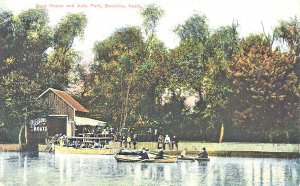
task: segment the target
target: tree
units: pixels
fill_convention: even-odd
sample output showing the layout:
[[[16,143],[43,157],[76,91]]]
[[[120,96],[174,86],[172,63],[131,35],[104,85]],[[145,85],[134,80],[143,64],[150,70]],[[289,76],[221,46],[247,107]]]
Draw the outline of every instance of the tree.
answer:
[[[239,38],[238,31],[237,33],[238,24],[234,23],[232,25],[228,26],[221,27],[216,30],[214,30],[210,36],[206,45],[206,49],[208,57],[206,68],[202,81],[203,90],[205,91],[205,102],[206,106],[203,112],[203,116],[208,122],[210,128],[220,131],[220,136],[223,127],[223,133],[225,129],[225,138],[227,137],[226,134],[230,134],[230,131],[228,131],[232,122],[231,117],[230,99],[232,95],[232,86],[227,76],[227,70],[232,61],[237,50]],[[219,132],[216,133],[219,135]]]
[[[237,29],[238,25],[234,23],[230,26],[222,27],[216,30],[209,30],[207,19],[204,15],[195,14],[182,24],[176,27],[174,31],[181,39],[180,45],[171,52],[172,66],[172,77],[170,81],[171,88],[173,85],[173,91],[180,90],[191,93],[191,95],[196,95],[196,100],[198,100],[195,106],[191,109],[192,113],[186,113],[186,123],[193,123],[194,126],[198,126],[200,130],[201,136],[209,135],[214,136],[224,122],[230,123],[229,117],[223,117],[228,115],[226,108],[230,96],[231,88],[226,75],[227,68],[231,61],[237,48],[238,38]],[[184,109],[182,113],[184,115]]]
[[[2,11],[0,14],[0,28],[1,32],[0,39],[1,43],[0,56],[0,91],[1,107],[0,111],[4,117],[1,118],[7,129],[14,129],[18,128],[22,125],[26,127],[29,119],[37,115],[38,112],[42,109],[36,99],[37,94],[41,91],[41,85],[37,83],[38,76],[40,75],[40,68],[47,58],[46,51],[51,45],[50,29],[48,26],[48,18],[47,13],[43,10],[29,9],[29,10],[21,12],[15,19],[10,11]]]
[[[66,89],[70,83],[68,74],[77,67],[77,62],[79,61],[80,57],[79,53],[75,51],[72,47],[73,47],[75,38],[79,38],[83,37],[84,31],[87,24],[87,19],[85,15],[81,13],[75,14],[69,14],[62,18],[58,24],[55,27],[53,31],[53,50],[48,57],[49,62],[45,64],[44,73],[47,78],[45,83],[46,87],[51,87],[59,89]]]
[[[141,15],[143,19],[143,26],[146,36],[150,38],[150,40],[151,40],[155,32],[155,30],[161,17],[164,15],[164,11],[158,6],[154,4],[150,4],[141,9]]]
[[[167,48],[165,47],[164,43],[159,40],[156,35],[156,29],[158,25],[160,20],[164,15],[164,10],[160,7],[154,4],[150,4],[143,8],[140,13],[143,20],[142,29],[144,30],[146,38],[145,39],[145,55],[143,58],[144,61],[139,71],[140,82],[142,90],[144,95],[137,109],[136,113],[138,118],[135,124],[144,124],[146,129],[146,126],[157,127],[159,126],[154,126],[162,122],[157,122],[160,120],[158,110],[158,108],[161,104],[161,98],[163,94],[164,85],[167,80],[169,76],[169,69],[170,67]]]
[[[50,28],[47,11],[40,9],[29,9],[15,16],[9,11],[0,11],[0,104],[0,123],[3,123],[6,129],[13,130],[22,126],[28,127],[29,120],[37,117],[43,114],[44,108],[42,104],[36,99],[41,92],[53,85],[57,88],[64,88],[68,86],[68,73],[70,70],[70,63],[74,61],[74,52],[71,48],[75,37],[82,35],[86,20],[84,15],[80,14],[71,14],[64,18],[62,22],[58,24],[54,31]],[[49,58],[49,51],[52,49],[54,50]]]
[[[283,53],[278,49],[274,50],[270,49],[269,40],[261,35],[253,35],[241,41],[239,45],[239,50],[229,68],[229,77],[233,83],[235,95],[235,100],[234,121],[236,125],[247,127],[251,130],[255,131],[257,128],[264,129],[259,131],[264,132],[268,135],[271,142],[275,132],[275,134],[282,130],[293,129],[292,122],[296,117],[296,110],[299,98],[299,91],[297,88],[297,84],[298,78],[296,74],[293,70],[295,62],[293,55]]]
[[[207,22],[207,17],[204,15],[198,14],[194,14],[194,15],[187,19],[184,24],[181,24],[176,27],[174,31],[179,37],[181,40],[181,42],[185,42],[189,40],[193,40],[196,42],[200,42],[203,44],[206,42],[209,35],[209,28]]]
[[[96,97],[91,99],[90,102],[95,111],[94,116],[104,115],[111,122],[115,117],[114,123],[120,122],[120,127],[125,127],[128,115],[133,115],[135,108],[142,97],[138,86],[139,82],[138,73],[143,62],[144,50],[144,41],[140,29],[136,27],[125,27],[117,30],[112,36],[105,40],[95,43],[94,49],[95,57],[94,63],[92,67],[92,73],[90,83],[84,92],[90,91],[91,95]],[[109,108],[109,113],[107,113],[107,108],[103,108],[104,104]]]
[[[96,43],[94,47],[95,59],[91,71],[89,82],[85,87],[84,95],[90,102],[95,112],[91,114],[95,117],[101,117],[114,124],[118,123],[120,127],[137,125],[143,123],[152,123],[157,115],[155,107],[157,103],[156,99],[160,93],[159,86],[167,73],[168,66],[167,51],[163,43],[156,38],[155,34],[155,30],[158,24],[159,20],[163,15],[163,10],[159,7],[153,4],[147,6],[141,10],[141,15],[144,21],[143,26],[146,35],[145,39],[139,27],[127,27],[116,30],[112,36],[102,41]],[[107,107],[109,107],[111,112],[107,112]],[[103,103],[97,105],[94,103]],[[98,98],[91,98],[95,96]]]

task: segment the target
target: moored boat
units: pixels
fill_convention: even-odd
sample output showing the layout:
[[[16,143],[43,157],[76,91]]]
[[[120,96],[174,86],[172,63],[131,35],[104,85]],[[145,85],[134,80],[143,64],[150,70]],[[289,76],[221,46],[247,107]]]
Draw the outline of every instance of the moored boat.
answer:
[[[155,159],[155,161],[153,162],[160,163],[173,163],[177,162],[178,158],[176,157],[165,157],[161,159]]]
[[[210,158],[202,158],[190,156],[185,156],[187,157],[178,157],[179,160],[185,160],[200,161],[210,161]]]
[[[119,149],[96,148],[93,149],[89,148],[82,148],[66,147],[58,146],[56,144],[54,150],[55,154],[82,154],[99,155],[111,155],[115,154],[118,150]]]
[[[173,163],[177,162],[177,157],[165,157],[161,159],[157,159],[152,157],[148,159],[141,159],[140,156],[136,155],[119,155],[117,154],[114,156],[118,163],[119,162],[144,162],[151,163],[149,162],[160,163]]]

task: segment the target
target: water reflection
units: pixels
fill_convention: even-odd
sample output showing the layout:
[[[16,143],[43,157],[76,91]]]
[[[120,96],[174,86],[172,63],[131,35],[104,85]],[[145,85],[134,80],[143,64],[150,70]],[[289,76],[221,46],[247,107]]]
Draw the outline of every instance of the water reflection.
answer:
[[[288,159],[238,158],[224,158],[212,157],[210,162],[204,162],[180,161],[177,163],[166,164],[144,163],[117,163],[112,156],[74,155],[54,155],[42,153],[38,157],[32,158],[28,156],[23,156],[17,153],[0,152],[0,185],[50,185],[84,185],[143,185],[141,184],[150,185],[241,185],[245,186],[252,185],[299,185],[300,181],[300,160],[296,159],[286,160]]]

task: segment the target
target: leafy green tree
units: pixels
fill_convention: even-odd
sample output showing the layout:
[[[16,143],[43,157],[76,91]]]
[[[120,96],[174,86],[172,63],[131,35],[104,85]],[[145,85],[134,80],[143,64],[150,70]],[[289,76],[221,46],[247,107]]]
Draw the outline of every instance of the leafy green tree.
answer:
[[[164,14],[164,13],[163,9],[155,4],[150,4],[141,9],[141,13],[140,13],[143,19],[143,26],[146,36],[152,38],[156,30],[155,30],[158,24],[160,19]]]
[[[158,6],[154,4],[149,4],[141,10],[140,14],[143,19],[142,29],[144,30],[146,38],[145,39],[145,55],[143,58],[144,61],[139,71],[140,82],[142,90],[144,95],[137,109],[136,113],[138,118],[135,123],[136,125],[143,124],[149,127],[155,128],[160,127],[158,125],[164,125],[160,122],[160,118],[158,109],[161,104],[161,98],[163,94],[164,85],[167,80],[169,76],[169,72],[170,67],[167,48],[165,46],[156,36],[156,29],[158,25],[160,20],[164,15],[164,11]]]
[[[181,42],[191,41],[192,40],[196,42],[199,42],[203,44],[207,41],[209,34],[209,27],[207,23],[207,17],[204,15],[198,14],[194,14],[194,15],[187,19],[184,23],[177,26],[174,31],[179,37],[181,40]]]
[[[83,37],[84,31],[87,24],[87,19],[85,15],[81,13],[75,14],[69,14],[62,18],[58,24],[55,27],[53,31],[53,50],[48,57],[48,63],[46,63],[44,68],[45,72],[44,73],[47,78],[45,85],[48,87],[51,87],[59,89],[66,89],[70,82],[69,77],[69,73],[76,68],[77,64],[76,64],[80,59],[80,54],[71,47],[73,47],[75,38],[79,38]]]
[[[15,134],[14,129],[18,129],[24,125],[28,131],[28,120],[37,117],[43,113],[44,109],[43,105],[36,99],[41,92],[53,85],[57,88],[66,88],[68,85],[66,80],[68,79],[67,73],[70,69],[70,63],[73,62],[76,56],[72,49],[72,45],[75,37],[82,35],[86,20],[84,15],[80,14],[68,15],[53,31],[49,25],[48,15],[46,11],[41,9],[29,9],[15,16],[9,11],[0,11],[0,97],[0,122],[6,130],[1,130],[7,133]],[[52,49],[54,50],[49,58],[49,51]],[[12,140],[16,140],[16,135],[12,135]]]
[[[96,43],[94,47],[95,59],[92,68],[92,75],[90,80],[90,84],[86,87],[85,94],[87,95],[89,91],[92,96],[90,102],[92,107],[97,108],[95,113],[91,113],[97,116],[101,116],[108,119],[107,121],[112,121],[116,124],[118,122],[120,123],[120,127],[125,127],[127,122],[127,116],[134,116],[134,110],[141,98],[140,90],[138,86],[139,82],[138,73],[143,62],[144,50],[144,43],[141,31],[136,27],[125,27],[117,30],[112,36],[105,40]],[[108,108],[99,108],[105,105]]]
[[[37,80],[40,74],[40,68],[47,58],[46,51],[51,45],[50,29],[48,26],[48,18],[47,13],[43,10],[30,9],[22,12],[15,18],[10,11],[2,11],[0,14],[0,27],[1,31],[0,39],[1,43],[0,64],[0,77],[1,107],[0,111],[3,117],[1,118],[4,125],[8,129],[13,129],[18,128],[22,125],[28,124],[28,120],[36,115],[41,108],[35,97],[41,92],[41,87]]]
[[[280,21],[278,26],[275,28],[274,33],[276,39],[281,41],[281,44],[287,44],[289,51],[291,54],[295,55],[296,59],[299,60],[300,46],[300,22],[298,18],[296,17],[294,18],[290,18],[290,20],[286,21],[287,20],[281,21]],[[297,65],[299,62],[298,60]]]
[[[156,121],[157,113],[156,105],[158,96],[161,92],[158,87],[164,78],[168,68],[167,51],[163,43],[156,38],[155,31],[158,24],[159,20],[163,15],[163,10],[159,7],[153,4],[147,6],[141,10],[141,14],[144,21],[143,26],[146,35],[145,39],[139,27],[127,27],[119,29],[110,37],[103,41],[96,43],[94,47],[95,58],[93,63],[89,82],[85,86],[84,96],[89,102],[95,112],[92,113],[93,117],[101,117],[114,124],[120,127],[127,127],[142,124],[148,125]],[[110,108],[108,112],[107,106]],[[94,98],[95,94],[97,98]]]
[[[185,115],[185,123],[190,123],[194,126],[198,126],[201,136],[205,138],[205,133],[209,136],[216,136],[222,123],[230,123],[230,119],[222,116],[228,116],[226,108],[229,98],[231,90],[226,73],[228,66],[231,61],[236,50],[238,41],[237,24],[233,24],[230,26],[222,27],[216,30],[209,30],[206,16],[195,14],[182,24],[179,25],[174,31],[181,39],[180,45],[171,52],[172,66],[172,78],[170,78],[170,87],[173,87],[173,91],[180,90],[184,92],[189,92],[196,96],[198,100],[195,106],[187,113],[184,108],[182,114]]]
[[[288,54],[289,54],[294,57],[293,58],[293,62],[294,61],[291,68],[286,72],[286,74],[285,79],[290,73],[294,73],[297,77],[295,85],[295,87],[290,87],[295,91],[300,89],[299,83],[300,75],[300,22],[299,18],[295,17],[284,21],[280,21],[278,26],[275,28],[274,33],[275,38],[277,42],[278,42],[283,46],[285,46],[287,45],[288,49]],[[295,112],[295,116],[292,122],[293,123],[292,127],[289,128],[289,133],[287,130],[286,133],[286,138],[289,139],[289,134],[293,134],[295,135],[291,135],[291,139],[294,139],[294,142],[299,143],[300,141],[300,136],[298,135],[300,132],[300,108],[299,101],[300,103],[299,93],[297,98],[293,101],[295,101],[297,106],[293,108],[295,109],[292,111]],[[285,51],[285,48],[284,47],[281,49]]]
[[[228,128],[232,122],[231,117],[230,99],[232,96],[232,86],[227,76],[227,70],[232,61],[237,50],[238,44],[239,39],[237,29],[238,25],[234,23],[232,25],[228,26],[221,27],[214,31],[211,34],[206,45],[206,49],[208,57],[206,68],[202,81],[203,90],[205,91],[205,101],[206,106],[203,112],[203,117],[207,120],[209,124],[209,128],[217,130],[217,138],[219,135],[222,124],[225,129],[225,139],[227,137],[226,134],[230,134],[230,131],[226,132]]]

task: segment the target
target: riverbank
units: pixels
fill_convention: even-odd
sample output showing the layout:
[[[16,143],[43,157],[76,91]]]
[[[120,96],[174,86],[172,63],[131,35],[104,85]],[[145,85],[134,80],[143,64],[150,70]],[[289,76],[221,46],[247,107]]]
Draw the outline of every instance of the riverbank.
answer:
[[[180,142],[178,150],[170,150],[169,147],[166,147],[165,154],[174,155],[180,155],[184,148],[186,148],[188,153],[192,155],[198,154],[202,147],[206,147],[209,154],[209,156],[232,157],[263,157],[286,158],[300,158],[300,144],[290,144],[256,143],[229,142],[221,143],[217,143],[195,142],[191,142],[185,141],[187,142]],[[149,149],[157,149],[157,142],[140,142],[138,145],[139,148],[143,147]]]
[[[185,147],[188,154],[194,155],[200,152],[202,147],[206,147],[209,154],[209,156],[232,157],[263,157],[286,158],[300,158],[300,144],[283,144],[261,143],[235,143],[231,142],[221,143],[192,142],[191,142],[185,141],[187,142],[180,142],[178,150],[170,150],[169,147],[166,147],[165,154],[172,155],[179,155]],[[157,151],[157,142],[138,142],[137,148],[145,148],[151,151]],[[0,144],[0,151],[19,151],[19,144]],[[43,152],[47,152],[46,145],[39,145],[39,151]]]

